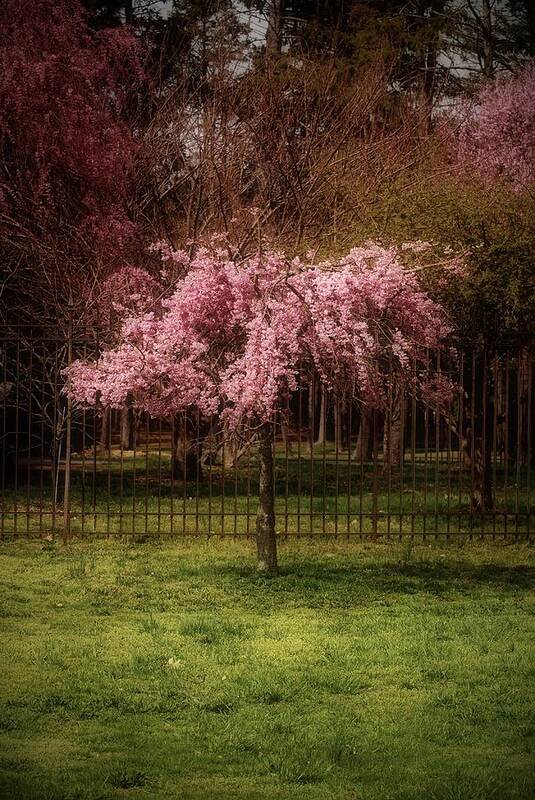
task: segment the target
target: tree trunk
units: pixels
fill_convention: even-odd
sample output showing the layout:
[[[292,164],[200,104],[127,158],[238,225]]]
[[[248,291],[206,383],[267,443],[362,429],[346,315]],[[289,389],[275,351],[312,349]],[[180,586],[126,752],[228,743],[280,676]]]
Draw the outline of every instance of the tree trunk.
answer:
[[[319,446],[326,444],[326,419],[327,415],[326,410],[326,389],[321,385],[320,393],[321,397],[320,408],[318,423],[318,433],[315,444]]]
[[[337,402],[334,407],[334,432],[335,448],[337,452],[343,449],[344,440],[343,433],[343,428],[342,413],[340,405]]]
[[[517,431],[515,447],[516,451],[516,463],[522,466],[528,465],[529,437],[529,395],[531,364],[529,351],[527,347],[523,347],[518,354],[518,364],[517,401],[518,405],[517,412]]]
[[[401,391],[394,389],[391,407],[387,409],[384,426],[383,443],[384,468],[400,465],[404,451],[403,433],[405,428],[406,408]]]
[[[495,73],[495,62],[496,34],[493,16],[493,0],[483,0],[483,7],[481,10],[481,16],[479,22],[479,31],[481,35],[482,43],[482,54],[481,65],[484,76],[491,79]]]
[[[258,570],[275,576],[278,572],[277,555],[277,546],[275,528],[274,493],[273,439],[272,425],[264,422],[259,429],[259,453],[260,465],[259,488],[259,503],[256,524],[256,534],[258,561]]]
[[[282,24],[283,0],[270,0],[268,14],[268,25],[266,33],[266,53],[268,57],[276,57],[280,55],[282,50]]]
[[[124,451],[133,451],[135,447],[135,435],[134,414],[131,399],[128,399],[122,408],[120,414],[120,424],[121,446]]]
[[[134,11],[133,4],[133,0],[127,0],[124,2],[125,22],[128,25],[133,25],[135,21]]]
[[[105,407],[102,412],[100,436],[99,449],[108,452],[110,449],[110,432],[111,410],[109,407]]]
[[[357,442],[353,454],[353,459],[360,461],[371,461],[373,453],[373,411],[366,407],[362,407]]]
[[[288,455],[292,455],[292,443],[290,437],[290,427],[288,418],[286,414],[281,414],[281,432],[282,438],[284,445],[285,451]]]
[[[479,511],[491,510],[494,506],[494,496],[492,474],[493,403],[490,388],[490,373],[485,355],[478,354],[473,360],[472,367],[474,374],[472,378],[472,390],[474,394],[470,401],[474,410],[470,409],[470,426],[467,431],[465,440],[470,449],[469,460],[472,471],[471,503],[474,510]]]
[[[226,469],[232,469],[237,466],[239,457],[243,453],[238,434],[232,431],[227,424],[224,424],[222,434],[222,442],[220,450],[218,454],[218,462]]]
[[[480,511],[491,510],[494,505],[491,462],[490,447],[483,447],[480,441],[478,441],[475,448],[473,470],[474,468],[474,478],[472,495],[473,505],[476,511]]]
[[[178,415],[173,419],[172,442],[172,477],[176,480],[190,481],[202,478],[201,453],[201,447],[197,442],[197,438],[192,430],[190,421],[182,419]]]

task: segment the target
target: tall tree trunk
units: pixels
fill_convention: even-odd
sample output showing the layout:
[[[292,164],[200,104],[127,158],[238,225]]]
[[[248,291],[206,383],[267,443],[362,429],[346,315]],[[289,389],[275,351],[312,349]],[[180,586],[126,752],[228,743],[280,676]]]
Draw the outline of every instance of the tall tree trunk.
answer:
[[[120,416],[120,426],[121,446],[123,450],[129,451],[134,450],[135,444],[135,434],[134,413],[131,399],[129,398],[121,409]]]
[[[394,388],[391,406],[387,410],[385,418],[383,438],[383,450],[384,464],[385,468],[393,466],[398,466],[401,462],[404,451],[403,433],[405,428],[406,410],[406,405],[402,396],[401,390]]]
[[[288,455],[292,455],[292,442],[290,438],[290,427],[288,417],[286,414],[281,414],[281,434],[284,445],[285,451]]]
[[[135,21],[134,9],[133,4],[133,0],[127,0],[124,3],[125,23],[129,25],[133,25]]]
[[[529,412],[529,396],[531,363],[529,351],[527,347],[523,347],[518,354],[518,362],[517,401],[518,405],[517,412],[517,433],[515,446],[516,452],[516,462],[522,466],[526,466],[528,462],[529,436],[528,426]]]
[[[199,435],[199,431],[191,431],[192,425],[189,419],[183,419],[182,415],[178,415],[173,419],[172,440],[172,477],[176,480],[188,480],[190,481],[202,478],[201,454],[201,448],[197,440]]]
[[[325,444],[326,440],[326,420],[327,416],[326,399],[326,389],[321,385],[320,396],[321,397],[318,424],[318,433],[315,444],[320,446]]]
[[[266,54],[268,58],[272,57],[276,57],[281,54],[282,48],[282,20],[284,0],[269,0],[268,17],[268,25],[266,33]]]
[[[371,461],[373,453],[373,411],[369,408],[362,406],[357,441],[353,454],[354,459],[360,461]]]
[[[110,407],[105,407],[102,412],[100,435],[99,448],[107,453],[110,449],[110,433],[111,411]]]
[[[491,375],[485,354],[477,354],[472,363],[473,373],[470,392],[474,393],[470,400],[470,406],[466,410],[470,413],[469,427],[467,431],[465,440],[470,449],[469,458],[465,459],[470,463],[472,471],[472,485],[471,498],[472,508],[477,511],[491,510],[494,506],[494,490],[492,476],[493,401],[490,387]]]
[[[481,35],[482,42],[481,65],[483,75],[487,78],[492,78],[495,73],[495,62],[496,34],[493,15],[494,0],[482,0],[481,16],[479,18],[479,31]]]
[[[334,415],[334,432],[335,448],[337,452],[343,449],[344,440],[343,431],[343,426],[342,413],[341,408],[338,402],[336,402],[333,413]]]
[[[239,457],[243,451],[240,442],[238,432],[233,432],[227,424],[224,423],[222,433],[222,443],[218,455],[217,463],[219,463],[225,468],[231,469],[237,466]]]
[[[275,528],[273,442],[272,424],[264,423],[260,427],[258,436],[260,465],[259,486],[259,503],[256,524],[256,534],[258,561],[258,570],[273,575],[278,573],[277,554],[277,546]]]

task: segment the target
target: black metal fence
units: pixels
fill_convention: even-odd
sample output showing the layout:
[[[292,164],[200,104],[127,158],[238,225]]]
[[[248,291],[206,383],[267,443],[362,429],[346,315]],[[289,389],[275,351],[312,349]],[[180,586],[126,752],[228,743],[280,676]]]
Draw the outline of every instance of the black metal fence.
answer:
[[[316,378],[302,378],[298,390],[287,402],[287,409],[274,422],[277,530],[282,536],[383,537],[529,537],[532,525],[531,472],[535,451],[533,437],[532,353],[525,351],[494,356],[474,352],[435,366],[457,387],[449,404],[438,406],[392,380],[384,411],[334,403]],[[5,328],[0,334],[0,500],[2,537],[125,535],[218,536],[251,536],[256,526],[257,462],[255,439],[245,431],[231,434],[215,419],[203,419],[193,410],[167,420],[150,419],[127,404],[120,410],[74,408],[63,391],[63,369],[72,357],[94,353],[95,341],[43,335],[28,329]]]

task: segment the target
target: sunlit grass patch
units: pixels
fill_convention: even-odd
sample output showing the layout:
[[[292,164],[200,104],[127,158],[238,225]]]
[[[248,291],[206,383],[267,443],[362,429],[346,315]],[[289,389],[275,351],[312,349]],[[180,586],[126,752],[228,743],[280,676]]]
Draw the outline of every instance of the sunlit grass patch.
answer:
[[[3,646],[0,652],[0,796],[25,800],[109,800],[122,797],[239,799],[386,800],[450,800],[494,797],[506,800],[529,798],[534,745],[532,648],[535,637],[532,550],[528,547],[361,545],[295,542],[281,545],[281,575],[271,579],[256,573],[252,545],[228,542],[166,543],[126,543],[105,541],[64,546],[57,542],[5,544],[0,551]]]

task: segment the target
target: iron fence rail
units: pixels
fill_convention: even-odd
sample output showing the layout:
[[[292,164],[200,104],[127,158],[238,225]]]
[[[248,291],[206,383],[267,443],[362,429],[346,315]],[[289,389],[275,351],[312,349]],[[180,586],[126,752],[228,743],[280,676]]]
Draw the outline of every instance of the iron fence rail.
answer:
[[[277,530],[281,536],[382,537],[531,537],[532,530],[533,390],[533,358],[527,349],[505,354],[468,353],[450,361],[430,353],[434,368],[457,388],[447,407],[427,401],[392,378],[384,411],[334,402],[315,376],[302,376],[297,390],[287,401],[287,409],[274,422]],[[31,330],[9,328],[0,331],[0,537],[41,536],[253,536],[255,527],[258,466],[254,437],[227,432],[216,418],[205,420],[194,410],[166,420],[151,419],[128,405],[119,410],[85,408],[71,404],[64,390],[63,368],[74,357],[94,353],[95,341],[71,334],[47,336]]]

